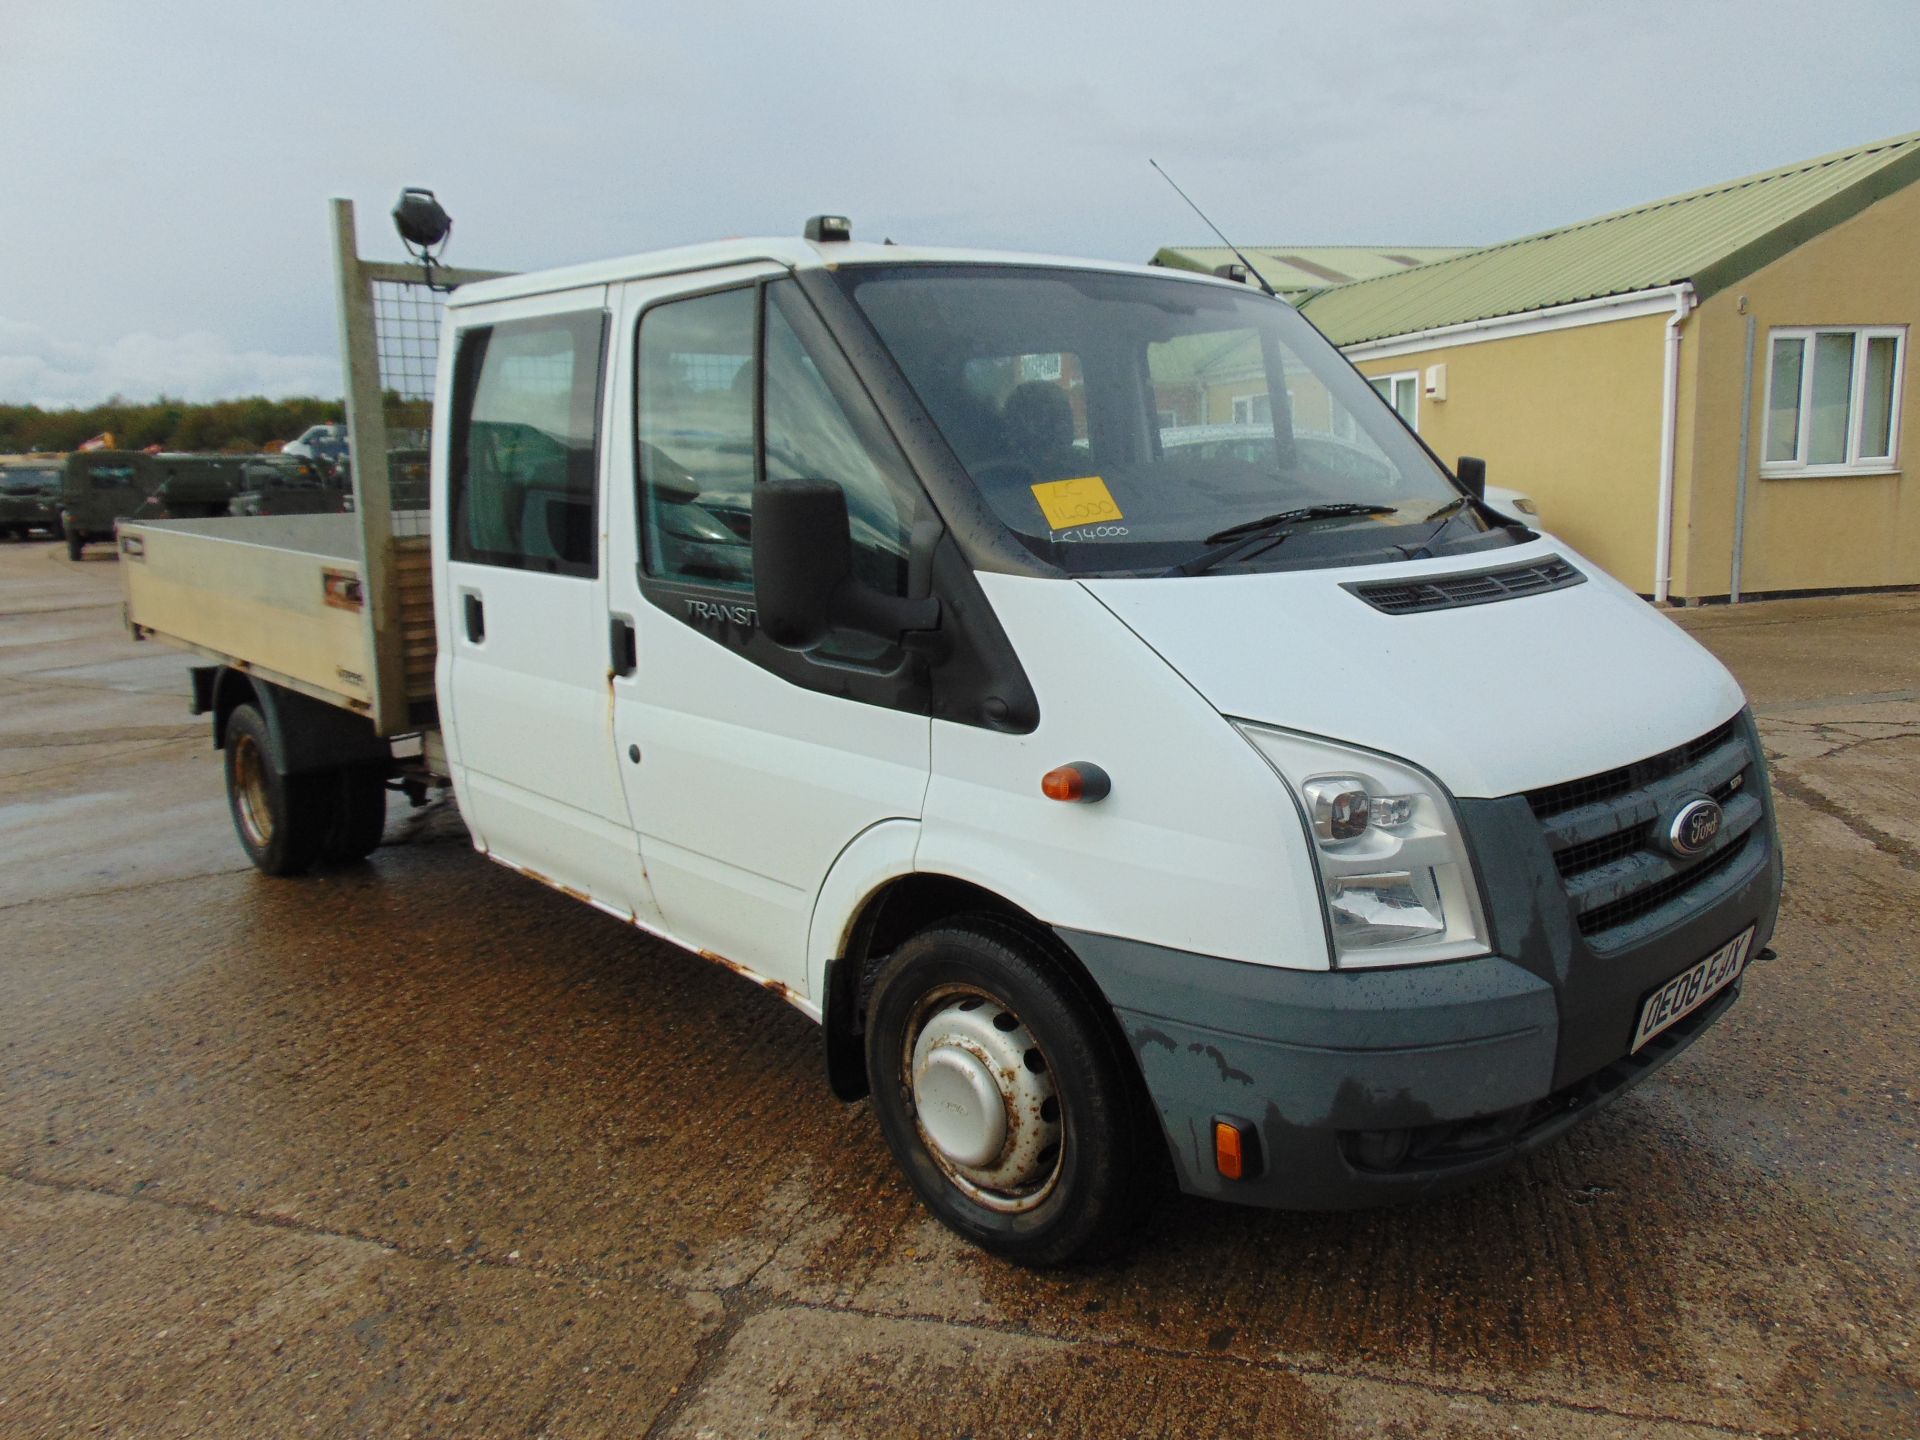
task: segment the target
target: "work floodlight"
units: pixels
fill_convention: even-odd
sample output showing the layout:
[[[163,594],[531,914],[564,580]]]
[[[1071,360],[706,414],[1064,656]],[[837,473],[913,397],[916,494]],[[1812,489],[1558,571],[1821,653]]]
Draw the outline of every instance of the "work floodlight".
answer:
[[[431,190],[410,187],[404,188],[392,213],[392,218],[404,244],[424,260],[431,259],[433,250],[443,245],[452,228],[452,221]]]

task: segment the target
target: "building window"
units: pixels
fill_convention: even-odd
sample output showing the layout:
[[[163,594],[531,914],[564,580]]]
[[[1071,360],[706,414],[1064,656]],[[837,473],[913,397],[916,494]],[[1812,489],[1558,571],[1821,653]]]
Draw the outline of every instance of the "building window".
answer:
[[[1771,331],[1762,473],[1768,475],[1829,475],[1888,472],[1894,468],[1898,441],[1899,401],[1904,365],[1904,327],[1779,328]]]
[[[1233,397],[1232,403],[1233,423],[1243,425],[1260,425],[1271,426],[1272,420],[1271,396],[1264,394]]]
[[[1409,428],[1417,430],[1418,397],[1420,392],[1420,377],[1418,372],[1403,372],[1394,374],[1369,377],[1369,383],[1405,421]]]

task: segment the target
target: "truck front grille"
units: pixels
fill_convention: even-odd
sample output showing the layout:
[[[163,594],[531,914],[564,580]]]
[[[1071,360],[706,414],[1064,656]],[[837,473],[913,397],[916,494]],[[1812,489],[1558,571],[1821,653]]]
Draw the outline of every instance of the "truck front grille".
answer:
[[[1604,950],[1685,915],[1702,888],[1733,868],[1765,811],[1762,797],[1753,791],[1755,757],[1737,718],[1686,744],[1628,766],[1529,792],[1525,797],[1539,823],[1574,912],[1577,927],[1592,948]],[[1720,804],[1724,816],[1720,833],[1704,853],[1686,858],[1668,850],[1661,824],[1686,796],[1708,795]]]

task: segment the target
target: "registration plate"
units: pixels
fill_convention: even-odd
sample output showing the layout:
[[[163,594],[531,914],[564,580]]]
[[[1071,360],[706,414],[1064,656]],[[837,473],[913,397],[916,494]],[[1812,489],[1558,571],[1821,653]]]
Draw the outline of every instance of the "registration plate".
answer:
[[[1754,937],[1754,928],[1749,929],[1651,994],[1643,1004],[1630,1053],[1636,1052],[1657,1035],[1704,1004],[1738,977],[1745,965]]]

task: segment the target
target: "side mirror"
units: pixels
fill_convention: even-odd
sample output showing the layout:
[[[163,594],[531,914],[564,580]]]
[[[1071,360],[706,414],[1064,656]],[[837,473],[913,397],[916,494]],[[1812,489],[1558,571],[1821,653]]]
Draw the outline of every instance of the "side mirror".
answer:
[[[937,629],[941,616],[938,599],[911,600],[882,594],[853,574],[853,551],[845,494],[838,485],[824,480],[768,480],[754,488],[752,538],[756,602],[761,630],[783,648],[804,651],[819,646],[835,628],[848,628],[897,644],[906,632]]]
[[[1476,500],[1484,501],[1486,489],[1486,461],[1480,457],[1463,456],[1458,459],[1455,474],[1462,487]]]

